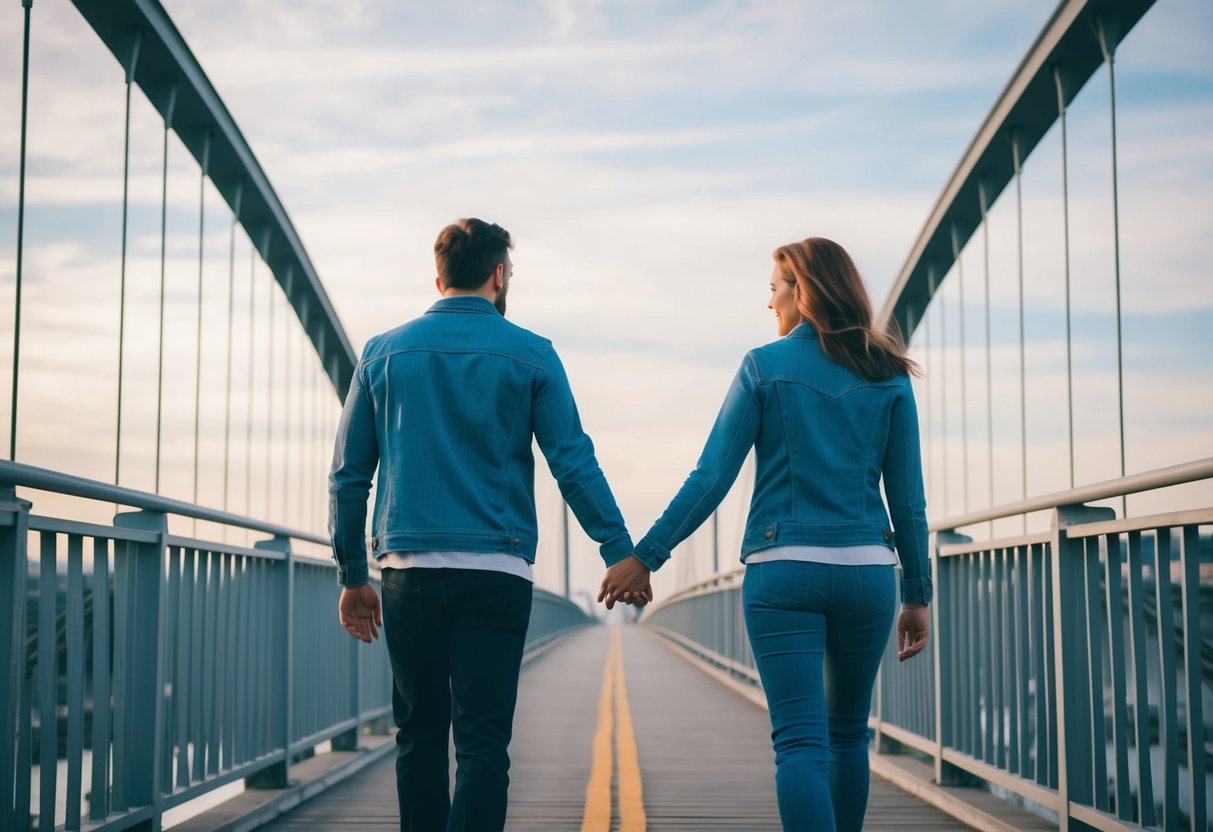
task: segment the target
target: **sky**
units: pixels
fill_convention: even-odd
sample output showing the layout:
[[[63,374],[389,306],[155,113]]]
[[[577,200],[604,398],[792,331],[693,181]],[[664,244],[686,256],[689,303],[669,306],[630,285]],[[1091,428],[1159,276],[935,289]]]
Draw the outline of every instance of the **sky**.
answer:
[[[773,248],[809,236],[830,236],[853,253],[878,308],[965,147],[1054,9],[1046,0],[966,2],[603,2],[593,1],[386,3],[369,0],[167,0],[164,4],[237,121],[286,206],[356,351],[371,336],[421,313],[434,301],[432,243],[440,228],[459,216],[478,216],[504,225],[516,239],[509,317],[552,340],[568,368],[584,422],[635,538],[655,520],[692,466],[743,352],[777,336],[766,301]],[[1187,419],[1164,440],[1137,441],[1130,469],[1206,454],[1213,408],[1207,388],[1213,324],[1208,217],[1213,211],[1213,11],[1201,0],[1160,0],[1119,57],[1125,240],[1125,326],[1136,334],[1128,366],[1158,384],[1133,388],[1160,401],[1176,396]],[[62,415],[85,389],[99,402],[109,394],[112,354],[80,356],[80,331],[112,339],[115,175],[121,176],[122,72],[65,0],[36,3],[29,235],[31,274],[74,275],[87,313],[30,314],[36,322],[29,443],[64,448]],[[1070,126],[1074,284],[1092,299],[1078,325],[1082,481],[1108,476],[1107,286],[1078,281],[1107,273],[1106,96],[1092,87],[1076,103]],[[1033,355],[1041,456],[1055,456],[1058,328],[1056,138],[1049,138],[1025,173],[1025,204],[1039,262],[1027,281],[1038,336]],[[144,304],[132,313],[136,367],[156,348],[149,313],[158,251],[160,137],[150,107],[136,104],[132,180],[132,284]],[[1010,360],[1009,206],[1005,199],[991,213],[995,362]],[[7,117],[0,135],[0,287],[11,292],[16,133]],[[169,256],[184,300],[197,245],[197,206],[170,212]],[[11,10],[0,24],[0,104],[15,114],[20,18]],[[208,279],[223,281],[227,235],[223,207],[212,197],[207,218]],[[734,562],[748,488],[743,481],[722,510],[722,565]],[[662,590],[704,575],[708,542],[699,534],[688,557],[658,573]],[[170,152],[173,206],[195,199],[197,164]],[[590,541],[575,537],[575,586],[593,587],[599,570]],[[559,508],[552,484],[539,484],[541,532],[554,547]],[[30,285],[31,304],[52,308],[61,288],[50,278]],[[1179,314],[1187,340],[1159,348],[1154,334]],[[1042,460],[1033,490],[1057,488],[1055,467]],[[945,501],[937,476],[931,502],[958,512],[957,486]],[[1158,427],[1129,403],[1130,433]],[[996,458],[1014,451],[1000,413]],[[555,548],[541,552],[540,576],[552,583]],[[983,261],[975,241],[963,260],[973,277]],[[128,424],[149,430],[146,406]],[[967,415],[984,426],[984,403]],[[83,359],[94,371],[62,370]],[[193,326],[185,312],[169,329]],[[973,485],[974,503],[991,496]]]

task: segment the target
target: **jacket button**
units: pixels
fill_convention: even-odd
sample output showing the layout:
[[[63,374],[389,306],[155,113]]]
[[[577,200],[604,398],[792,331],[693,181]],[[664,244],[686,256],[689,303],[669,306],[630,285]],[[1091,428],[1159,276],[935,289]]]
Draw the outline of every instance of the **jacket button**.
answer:
[[[885,530],[883,535],[885,542],[891,543],[894,539],[894,532],[890,530]]]
[[[516,538],[514,538],[512,542],[513,545],[516,546],[520,545],[520,539]]]
[[[769,530],[764,533],[765,539],[769,540],[774,537],[774,530]]]
[[[379,542],[378,538],[372,538],[371,543],[372,548],[377,549],[379,546]]]

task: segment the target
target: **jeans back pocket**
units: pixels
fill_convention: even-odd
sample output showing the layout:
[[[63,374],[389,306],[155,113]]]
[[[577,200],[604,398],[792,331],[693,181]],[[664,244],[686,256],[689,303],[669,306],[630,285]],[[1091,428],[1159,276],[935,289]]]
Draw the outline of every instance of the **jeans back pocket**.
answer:
[[[755,565],[758,570],[759,597],[763,603],[776,608],[785,609],[796,609],[807,608],[814,581],[815,564],[807,562],[789,561],[772,561]]]

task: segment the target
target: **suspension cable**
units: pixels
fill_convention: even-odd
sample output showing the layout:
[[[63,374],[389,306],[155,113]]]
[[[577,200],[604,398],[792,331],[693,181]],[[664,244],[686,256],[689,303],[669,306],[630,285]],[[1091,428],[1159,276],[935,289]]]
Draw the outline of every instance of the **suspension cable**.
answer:
[[[142,41],[142,33],[135,35],[130,58],[126,69],[123,190],[122,229],[120,272],[119,346],[118,357],[116,443],[114,484],[120,484],[123,385],[124,379],[124,346],[126,307],[126,278],[129,214],[130,131],[131,119],[131,93]]]
[[[163,408],[164,337],[165,321],[167,234],[167,179],[169,136],[171,129],[177,94],[177,87],[175,83],[170,92],[164,119],[162,166],[161,244],[160,263],[159,330],[156,429],[155,458],[155,493],[160,493]]]
[[[20,138],[18,216],[15,285],[15,300],[10,438],[10,460],[15,460],[17,440],[20,348],[23,272],[25,197],[27,144],[29,67],[31,14],[33,0],[23,0],[23,19],[22,96]]]

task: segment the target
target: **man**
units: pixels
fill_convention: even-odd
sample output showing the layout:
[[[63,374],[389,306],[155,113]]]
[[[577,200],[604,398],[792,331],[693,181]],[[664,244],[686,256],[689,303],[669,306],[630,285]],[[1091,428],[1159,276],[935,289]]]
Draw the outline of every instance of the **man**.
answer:
[[[550,342],[504,319],[511,269],[509,232],[473,217],[445,227],[435,242],[438,300],[425,315],[368,341],[355,372],[340,421],[330,479],[330,527],[341,586],[339,621],[354,636],[369,643],[383,626],[394,676],[393,710],[398,732],[397,780],[402,830],[501,830],[505,824],[509,761],[507,752],[532,595],[532,569],[538,534],[534,501],[532,437],[536,438],[564,497],[609,567],[629,559],[633,543],[580,422],[564,369]],[[370,548],[382,567],[383,607],[368,580],[365,538],[366,504],[375,468],[379,469]],[[651,600],[647,567],[619,584],[619,600]],[[449,798],[448,732],[453,727],[458,767],[453,800]]]

